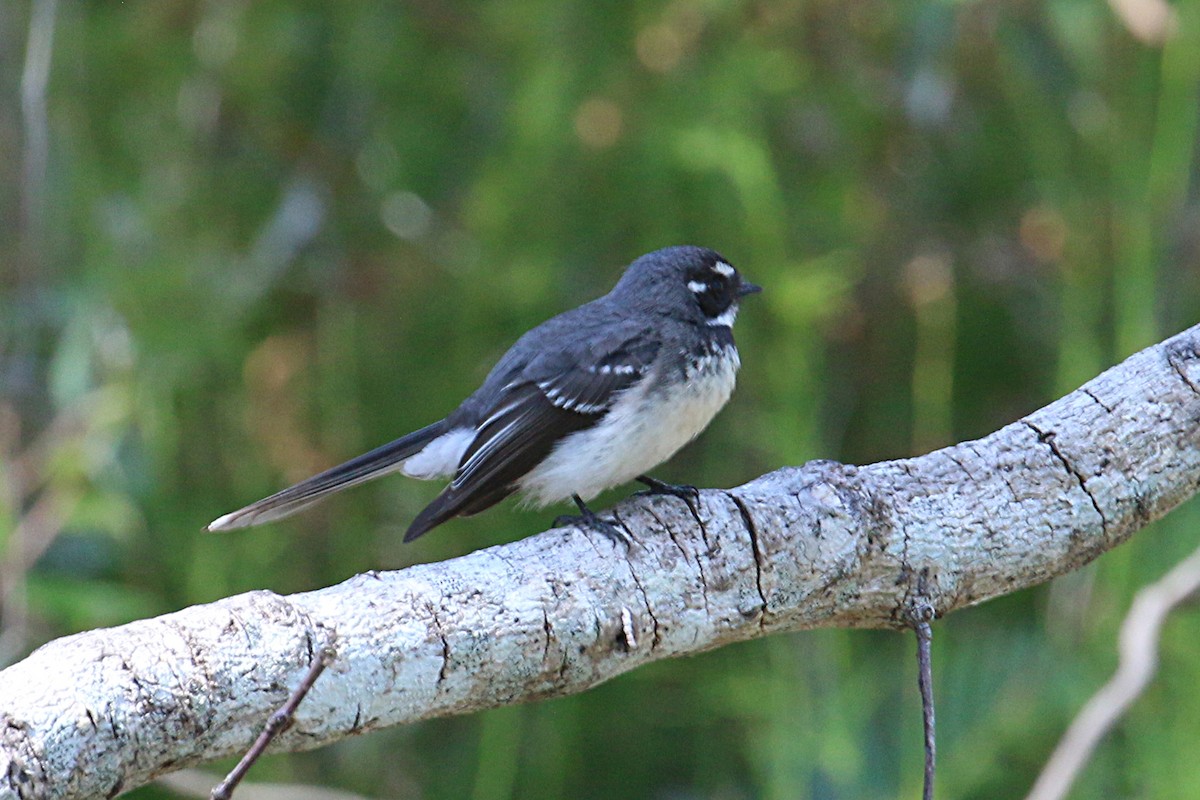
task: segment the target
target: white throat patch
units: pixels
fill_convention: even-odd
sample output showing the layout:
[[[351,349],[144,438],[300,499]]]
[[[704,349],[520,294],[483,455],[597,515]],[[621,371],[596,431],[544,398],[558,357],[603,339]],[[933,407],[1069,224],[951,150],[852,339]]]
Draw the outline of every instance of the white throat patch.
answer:
[[[732,328],[738,312],[738,304],[733,304],[718,316],[710,319],[706,320],[706,325],[714,327],[727,327]]]

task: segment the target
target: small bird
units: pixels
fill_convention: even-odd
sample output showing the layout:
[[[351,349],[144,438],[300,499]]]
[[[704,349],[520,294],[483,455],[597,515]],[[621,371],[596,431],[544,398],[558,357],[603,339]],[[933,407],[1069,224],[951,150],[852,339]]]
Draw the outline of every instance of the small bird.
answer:
[[[696,489],[663,483],[643,474],[671,457],[703,430],[730,398],[741,361],[731,333],[741,298],[762,288],[746,281],[726,259],[710,249],[676,245],[635,259],[609,294],[545,321],[521,336],[492,369],[480,387],[446,418],[213,521],[206,530],[225,531],[276,520],[294,513],[332,493],[395,471],[421,480],[454,476],[449,484],[410,524],[403,541],[411,541],[451,518],[479,513],[518,491],[537,507],[572,498],[582,514],[557,520],[584,521],[613,534],[612,528],[585,505],[600,492],[636,478],[655,492],[694,497]]]

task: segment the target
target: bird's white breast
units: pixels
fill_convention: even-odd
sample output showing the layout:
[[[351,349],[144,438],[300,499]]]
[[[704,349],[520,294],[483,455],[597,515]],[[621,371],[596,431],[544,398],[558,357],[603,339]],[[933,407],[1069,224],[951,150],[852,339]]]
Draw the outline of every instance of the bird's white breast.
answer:
[[[586,501],[606,489],[624,483],[664,462],[703,430],[732,395],[740,362],[736,349],[731,344],[702,357],[687,369],[684,381],[660,381],[660,376],[652,374],[623,393],[606,416],[594,427],[573,433],[557,444],[546,459],[517,482],[532,504],[542,506],[577,494]]]

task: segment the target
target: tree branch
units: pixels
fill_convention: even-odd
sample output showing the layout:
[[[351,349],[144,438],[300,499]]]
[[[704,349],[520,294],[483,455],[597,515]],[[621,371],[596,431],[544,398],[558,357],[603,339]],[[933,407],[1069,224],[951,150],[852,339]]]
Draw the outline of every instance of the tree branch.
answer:
[[[1102,739],[1115,725],[1150,684],[1158,666],[1159,640],[1163,624],[1171,611],[1200,589],[1200,549],[1197,549],[1157,582],[1139,591],[1121,627],[1119,642],[1119,664],[1112,678],[1089,699],[1063,736],[1025,800],[1059,800],[1065,796]]]
[[[1128,359],[1069,395],[990,436],[914,458],[858,468],[824,460],[773,472],[735,489],[702,491],[696,517],[680,499],[661,497],[625,501],[614,512],[636,541],[629,549],[589,530],[558,529],[442,563],[360,575],[332,588],[284,597],[262,590],[111,629],[82,633],[52,642],[0,674],[0,798],[76,798],[113,795],[166,772],[244,751],[333,632],[338,656],[274,748],[300,751],[381,727],[585,690],[642,664],[777,632],[823,627],[901,628],[921,577],[926,600],[942,614],[1047,580],[1091,561],[1194,493],[1200,485],[1200,338],[1199,326]]]

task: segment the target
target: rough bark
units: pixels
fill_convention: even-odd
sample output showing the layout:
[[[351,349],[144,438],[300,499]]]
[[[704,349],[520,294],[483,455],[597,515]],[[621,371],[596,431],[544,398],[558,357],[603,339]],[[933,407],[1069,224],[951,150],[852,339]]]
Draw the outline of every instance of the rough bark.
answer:
[[[674,497],[632,498],[612,511],[636,542],[629,549],[592,530],[557,529],[441,563],[360,575],[332,588],[284,597],[262,590],[115,628],[82,633],[51,642],[0,674],[0,798],[77,798],[115,795],[166,772],[242,751],[304,672],[316,649],[332,641],[337,663],[318,683],[276,749],[305,750],[376,728],[584,690],[642,664],[776,632],[821,627],[898,627],[918,591],[942,614],[1046,580],[1085,564],[1192,495],[1200,482],[1200,330],[1200,325],[1128,359],[1071,394],[983,439],[959,444],[916,458],[855,467],[822,460],[779,470],[734,489],[702,492],[698,518]]]

